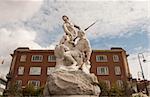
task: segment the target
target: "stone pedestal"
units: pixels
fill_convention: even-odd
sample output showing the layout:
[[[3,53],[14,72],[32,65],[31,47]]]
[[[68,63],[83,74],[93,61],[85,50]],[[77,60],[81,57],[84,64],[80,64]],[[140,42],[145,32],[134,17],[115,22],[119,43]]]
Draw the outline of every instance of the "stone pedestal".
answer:
[[[96,76],[93,74],[87,74],[84,72],[80,70],[76,70],[78,71],[56,71],[50,74],[46,83],[46,85],[44,89],[44,97],[49,97],[47,96],[52,97],[98,97],[98,96],[100,93],[100,89],[98,85],[98,81]]]

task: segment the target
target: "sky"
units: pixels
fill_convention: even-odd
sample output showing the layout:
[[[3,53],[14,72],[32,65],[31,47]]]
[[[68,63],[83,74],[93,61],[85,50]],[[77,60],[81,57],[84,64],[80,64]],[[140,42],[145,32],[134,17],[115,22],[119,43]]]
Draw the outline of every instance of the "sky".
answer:
[[[79,25],[83,29],[84,29],[97,20],[96,24],[86,31],[87,36],[90,42],[92,49],[109,49],[112,47],[121,47],[126,50],[127,54],[129,54],[128,60],[130,71],[133,77],[133,78],[142,77],[140,72],[141,72],[140,66],[138,62],[138,54],[142,52],[144,56],[147,61],[144,64],[142,61],[143,60],[140,54],[140,56],[145,77],[150,80],[150,46],[150,0],[0,0],[0,57],[0,61],[4,60],[4,64],[0,64],[0,72],[5,75],[8,73],[10,65],[11,59],[10,54],[18,47],[28,47],[31,49],[54,49],[55,45],[57,44],[64,33],[62,27],[63,22],[61,18],[63,14],[64,15],[68,15],[72,23]]]

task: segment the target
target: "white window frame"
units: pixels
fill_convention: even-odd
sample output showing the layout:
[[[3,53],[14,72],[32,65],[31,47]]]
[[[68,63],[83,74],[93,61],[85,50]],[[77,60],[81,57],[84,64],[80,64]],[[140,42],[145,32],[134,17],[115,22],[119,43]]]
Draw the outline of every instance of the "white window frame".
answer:
[[[121,75],[121,70],[120,66],[115,66],[115,75]]]
[[[26,62],[27,58],[27,55],[21,55],[20,60],[20,62]]]
[[[56,62],[56,58],[55,55],[49,55],[48,58],[48,62]]]
[[[34,62],[42,62],[43,60],[43,55],[32,55],[31,61]],[[40,57],[38,60],[34,58],[36,57]]]
[[[23,75],[24,73],[24,69],[25,71],[24,67],[20,66],[18,69],[18,75]]]
[[[117,55],[113,55],[113,61],[115,62],[119,62],[119,56]]]
[[[109,68],[106,66],[100,66],[102,67],[97,67],[97,75],[109,75]],[[102,69],[104,69],[104,72],[102,72]]]
[[[107,55],[96,55],[96,62],[108,62],[108,60]],[[104,59],[101,59],[102,58]]]
[[[47,75],[48,75],[55,71],[55,67],[47,67]]]
[[[117,80],[117,86],[123,88],[123,81],[121,80]]]
[[[109,80],[104,80],[109,89],[111,88],[111,84]]]
[[[41,75],[41,67],[30,67],[29,75]],[[37,70],[36,71],[36,69],[37,69]]]
[[[29,80],[28,83],[28,85],[31,84],[35,87],[40,87],[40,81],[38,80]],[[37,82],[36,83],[34,86],[33,82]]]

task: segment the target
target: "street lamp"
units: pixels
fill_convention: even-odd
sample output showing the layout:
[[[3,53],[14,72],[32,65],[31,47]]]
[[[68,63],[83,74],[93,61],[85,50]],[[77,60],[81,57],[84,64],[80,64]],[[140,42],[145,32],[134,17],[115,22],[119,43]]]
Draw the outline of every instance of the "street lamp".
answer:
[[[141,74],[142,76],[141,71],[138,71],[137,76],[138,74],[138,80],[140,80]]]
[[[140,54],[141,56],[142,54],[143,62],[147,62],[146,61],[144,57],[143,53],[138,53],[138,58],[141,70],[142,76],[143,78],[146,91],[146,94],[149,95],[146,82],[144,81],[146,81],[143,70],[140,58]]]

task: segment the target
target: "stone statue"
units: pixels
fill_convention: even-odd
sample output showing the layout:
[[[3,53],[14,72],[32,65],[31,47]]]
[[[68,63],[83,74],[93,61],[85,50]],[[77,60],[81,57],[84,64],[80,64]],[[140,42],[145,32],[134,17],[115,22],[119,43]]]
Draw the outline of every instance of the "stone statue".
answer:
[[[64,15],[62,18],[64,21],[63,27],[65,34],[60,41],[58,45],[56,45],[54,52],[54,53],[56,57],[56,66],[55,71],[50,74],[47,80],[44,90],[44,97],[84,97],[98,97],[98,96],[100,93],[100,89],[98,85],[98,81],[96,76],[95,75],[90,73],[90,69],[91,67],[90,62],[91,52],[92,52],[90,44],[86,36],[85,32],[81,30],[79,26],[73,25],[73,24],[69,22],[69,18],[68,17]],[[75,29],[76,27],[78,30],[77,32]],[[92,96],[86,96],[88,95],[94,95]],[[75,95],[76,96],[71,96],[71,95]]]
[[[79,68],[84,71],[87,70],[85,66],[83,65],[90,65],[90,62],[89,62],[91,54],[91,48],[88,40],[85,35],[85,32],[81,30],[78,31],[78,35],[79,41],[78,39],[77,43],[73,49],[68,51],[64,53],[64,58],[68,60],[73,64],[71,65],[75,68],[78,68],[79,70]],[[86,73],[89,73],[89,71],[86,71]],[[90,69],[89,67],[88,69]]]
[[[62,70],[64,68],[65,69],[64,65],[66,64],[70,64],[68,63],[63,63],[65,62],[64,57],[64,53],[72,49],[74,45],[72,44],[68,36],[69,35],[64,35],[59,44],[57,45],[56,46],[54,52],[54,53],[56,57],[56,68],[59,69],[61,68]]]
[[[65,70],[72,71],[80,69],[86,72],[87,73],[89,73],[90,66],[90,62],[89,62],[91,54],[91,49],[88,39],[87,39],[84,31],[80,30],[78,31],[78,35],[77,37],[79,38],[76,44],[71,41],[68,36],[68,35],[63,36],[63,38],[61,40],[59,45],[57,45],[54,52],[56,57],[56,67],[60,68]],[[88,64],[88,70],[86,67]],[[68,62],[70,63],[67,63]]]
[[[91,54],[91,49],[88,39],[87,39],[84,31],[80,30],[80,28],[79,26],[74,26],[79,29],[79,31],[76,32],[74,29],[74,27],[69,21],[69,18],[67,16],[63,16],[62,19],[63,19],[65,23],[63,25],[63,29],[64,27],[65,34],[61,40],[59,44],[60,45],[57,45],[55,49],[56,62],[56,66],[58,69],[69,70],[67,71],[72,71],[80,69],[87,73],[89,73],[89,70],[91,66],[90,67],[90,62],[89,62]],[[73,40],[76,38],[76,40],[78,36],[78,40],[76,44],[75,43]]]
[[[77,35],[77,33],[75,29],[76,27],[79,31],[80,29],[80,27],[71,23],[70,21],[69,23],[69,18],[65,15],[63,16],[62,17],[62,18],[64,21],[63,27],[64,31],[66,34],[67,35],[70,37],[70,40],[74,40],[74,39]]]

